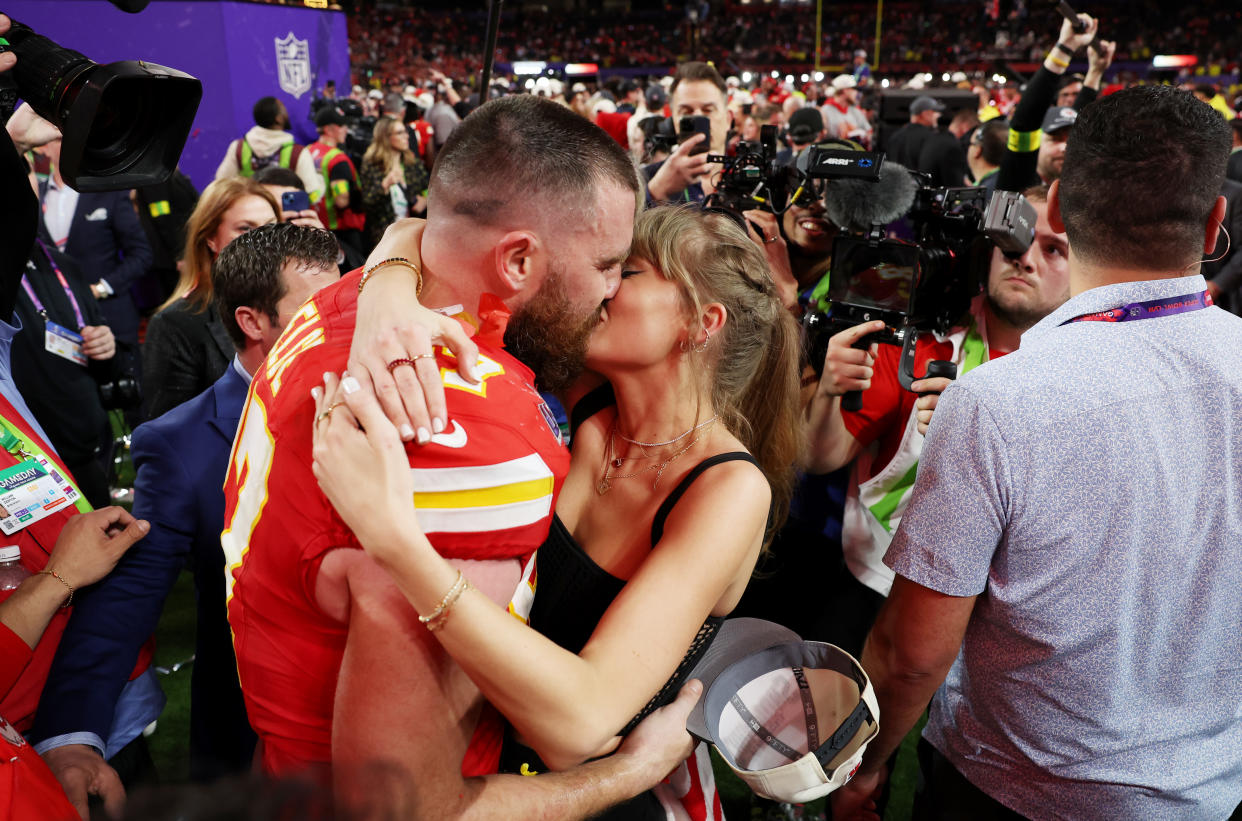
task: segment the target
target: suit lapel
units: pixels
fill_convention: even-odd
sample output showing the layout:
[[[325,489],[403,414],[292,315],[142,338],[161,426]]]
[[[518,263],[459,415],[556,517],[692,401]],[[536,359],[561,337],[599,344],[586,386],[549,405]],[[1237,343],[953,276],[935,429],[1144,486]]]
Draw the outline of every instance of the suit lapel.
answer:
[[[224,437],[227,442],[232,443],[238,427],[249,386],[230,362],[226,372],[212,387],[215,401],[213,417],[207,421]]]

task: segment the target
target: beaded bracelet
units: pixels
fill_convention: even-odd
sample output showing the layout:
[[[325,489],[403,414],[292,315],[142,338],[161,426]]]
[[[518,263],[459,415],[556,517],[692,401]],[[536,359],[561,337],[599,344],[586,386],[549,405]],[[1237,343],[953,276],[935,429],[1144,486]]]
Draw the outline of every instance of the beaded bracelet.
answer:
[[[68,607],[71,603],[75,592],[73,587],[61,576],[54,570],[45,569],[37,572],[35,575],[48,575],[59,581],[68,589],[69,593],[68,599],[60,606],[63,608]]]
[[[371,277],[382,267],[390,265],[398,265],[406,267],[413,271],[417,278],[416,289],[416,296],[420,296],[423,286],[423,277],[420,268],[409,260],[404,258],[395,257],[383,260],[365,269],[358,283],[358,293],[360,294]]]
[[[434,632],[440,629],[447,620],[453,606],[460,597],[470,586],[463,573],[459,570],[457,579],[433,612],[426,616],[419,615],[419,621],[426,626],[429,632]]]

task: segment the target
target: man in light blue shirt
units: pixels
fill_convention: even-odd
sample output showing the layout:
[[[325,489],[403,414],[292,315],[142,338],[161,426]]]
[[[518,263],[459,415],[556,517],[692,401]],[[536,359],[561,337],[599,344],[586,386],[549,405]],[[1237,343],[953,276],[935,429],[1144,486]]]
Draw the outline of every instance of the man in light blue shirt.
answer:
[[[1121,91],[1084,109],[1068,145],[1063,175],[1049,194],[1049,222],[1068,235],[1071,299],[1024,334],[1019,351],[970,372],[943,393],[931,425],[911,502],[885,560],[898,576],[861,660],[875,686],[884,718],[856,779],[833,797],[839,818],[866,802],[882,780],[884,762],[935,693],[920,752],[925,784],[915,804],[930,817],[1160,819],[1226,818],[1242,800],[1242,393],[1242,320],[1212,305],[1198,268],[1205,249],[1213,249],[1226,205],[1218,193],[1229,150],[1229,128],[1211,108],[1168,86]]]

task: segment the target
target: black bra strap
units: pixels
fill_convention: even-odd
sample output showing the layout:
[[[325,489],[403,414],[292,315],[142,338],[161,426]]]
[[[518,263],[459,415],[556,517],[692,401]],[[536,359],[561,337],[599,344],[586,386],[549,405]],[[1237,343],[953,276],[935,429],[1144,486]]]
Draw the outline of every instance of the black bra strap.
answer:
[[[666,519],[676,504],[692,483],[706,470],[718,464],[733,461],[747,461],[759,468],[758,463],[751,454],[743,451],[735,451],[715,455],[704,460],[694,467],[672,491],[664,501],[658,510],[653,521],[651,535],[651,543],[653,548],[662,537]]]
[[[570,439],[571,447],[577,431],[581,425],[591,417],[603,410],[616,404],[615,394],[611,383],[605,383],[587,393],[574,405],[570,418]]]

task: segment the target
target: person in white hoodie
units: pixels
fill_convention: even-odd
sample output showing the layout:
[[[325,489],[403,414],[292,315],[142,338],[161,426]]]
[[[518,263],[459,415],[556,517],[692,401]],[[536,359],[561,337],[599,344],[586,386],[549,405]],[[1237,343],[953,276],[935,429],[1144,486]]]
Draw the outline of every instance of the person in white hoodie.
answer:
[[[253,176],[258,170],[273,164],[293,169],[302,181],[313,202],[318,202],[323,192],[324,182],[316,168],[313,156],[296,143],[292,134],[288,132],[289,116],[284,104],[275,97],[267,96],[257,101],[253,109],[254,126],[240,139],[231,142],[216,172],[215,180],[236,176]]]

